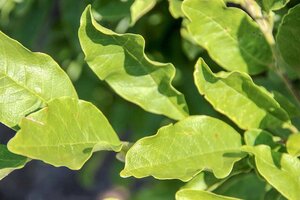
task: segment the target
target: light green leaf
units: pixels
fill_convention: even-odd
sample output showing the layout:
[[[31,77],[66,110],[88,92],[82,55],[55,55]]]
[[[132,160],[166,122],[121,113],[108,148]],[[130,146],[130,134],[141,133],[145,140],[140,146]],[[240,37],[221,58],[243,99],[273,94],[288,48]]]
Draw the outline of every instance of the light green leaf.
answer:
[[[86,56],[86,60],[91,68],[101,80],[105,80],[118,94],[127,100],[136,104],[148,111],[158,114],[162,114],[176,120],[180,120],[188,116],[188,109],[183,95],[173,88],[171,82],[175,74],[175,67],[171,64],[164,64],[152,61],[148,59],[144,52],[145,41],[140,35],[130,34],[117,34],[99,25],[93,18],[90,12],[90,7],[87,7],[82,16],[81,21],[81,25],[79,31],[79,37],[82,48]]]
[[[286,63],[291,67],[297,72],[299,76],[300,72],[300,36],[299,38],[300,32],[300,5],[298,5],[293,8],[289,10],[288,14],[284,16],[284,17],[281,24],[280,23],[279,29],[277,35],[277,44],[281,54]]]
[[[207,50],[212,59],[225,69],[230,71],[237,70],[242,72],[246,72],[250,74],[257,74],[267,69],[272,61],[272,55],[271,50],[259,28],[249,16],[239,8],[227,8],[223,0],[186,0],[183,4],[182,8],[185,15],[189,18],[191,22],[188,26],[189,31],[194,38],[196,42]]]
[[[176,200],[238,200],[237,198],[233,198],[220,195],[215,194],[211,192],[198,190],[188,189],[182,189],[184,190],[179,190],[176,194]]]
[[[213,106],[216,110],[224,114],[237,124],[241,128],[247,130],[255,128],[268,129],[274,130],[277,128],[281,128],[291,126],[288,114],[287,114],[273,98],[271,94],[265,89],[254,84],[251,78],[247,74],[238,72],[215,74],[211,71],[204,61],[203,59],[199,59],[195,67],[194,78],[199,91]]]
[[[275,137],[270,133],[264,130],[258,129],[252,129],[245,132],[244,135],[246,145],[253,146],[261,145],[262,144],[270,146],[272,149],[280,146],[278,142],[280,141],[280,139],[279,137]]]
[[[85,162],[89,159],[94,151],[107,150],[119,151],[122,145],[113,129],[103,114],[92,104],[84,101],[65,97],[65,98],[54,99],[48,103],[48,107],[42,109],[22,119],[20,124],[21,130],[17,132],[16,136],[9,141],[8,146],[9,150],[12,152],[29,157],[29,158],[38,159],[55,166],[65,166],[71,169],[80,169]]]
[[[169,10],[171,14],[175,19],[179,18],[184,17],[184,15],[181,8],[183,0],[168,0],[169,2]]]
[[[0,31],[0,86],[0,121],[9,127],[12,127],[17,125],[22,117],[46,105],[48,101],[54,98],[65,96],[71,96],[69,97],[78,98],[76,92],[71,82],[67,76],[54,60],[47,55],[40,53],[33,53],[14,40],[10,38]]]
[[[138,19],[144,15],[149,11],[155,6],[157,0],[135,0],[131,7],[130,6],[131,16],[131,25],[134,25]]]
[[[0,144],[0,180],[16,169],[18,169],[23,168],[27,161],[27,158],[19,155],[14,154],[9,151],[5,145]]]
[[[244,146],[243,149],[248,152],[254,154],[256,166],[259,172],[267,181],[269,183],[275,188],[284,196],[289,199],[294,200],[299,200],[300,182],[300,163],[299,159],[288,154],[271,151],[270,147],[264,145],[260,145],[255,147],[248,146]]]
[[[300,156],[300,134],[298,133],[299,134],[294,134],[290,135],[290,137],[288,139],[286,144],[288,153],[294,156]]]
[[[264,10],[268,12],[273,10],[273,11],[278,10],[284,7],[285,7],[285,5],[291,0],[256,0],[257,2],[263,9]]]
[[[191,116],[175,124],[168,125],[160,129],[156,135],[144,138],[135,143],[131,149],[127,152],[124,169],[121,173],[122,178],[132,176],[139,178],[145,177],[150,175],[158,179],[179,179],[183,181],[187,181],[200,172],[205,169],[212,170],[215,176],[219,178],[223,178],[229,175],[235,162],[241,159],[244,155],[240,153],[241,142],[241,138],[238,132],[224,122],[214,118],[206,116]]]

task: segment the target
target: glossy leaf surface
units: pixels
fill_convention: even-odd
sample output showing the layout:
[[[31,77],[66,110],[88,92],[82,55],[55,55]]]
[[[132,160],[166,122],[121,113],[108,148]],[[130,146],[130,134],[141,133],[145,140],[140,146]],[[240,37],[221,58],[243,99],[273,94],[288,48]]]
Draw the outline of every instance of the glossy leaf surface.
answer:
[[[267,69],[272,60],[272,54],[270,48],[260,30],[258,27],[248,15],[240,9],[236,8],[228,8],[223,0],[185,0],[182,7],[185,14],[191,22],[188,26],[189,31],[194,38],[196,42],[207,50],[212,59],[225,69],[231,71],[236,70],[252,74],[257,74]]]
[[[182,119],[188,116],[188,109],[183,95],[173,88],[171,82],[175,74],[175,67],[171,64],[164,64],[152,61],[148,59],[144,52],[145,41],[141,36],[133,34],[117,34],[99,25],[93,18],[90,12],[90,6],[84,12],[81,19],[81,25],[79,31],[80,42],[83,50],[86,56],[86,60],[91,68],[101,80],[105,80],[118,94],[127,100],[136,104],[148,111],[158,114],[162,114],[176,120]]]
[[[206,116],[191,116],[175,124],[171,124],[160,129],[156,135],[144,138],[135,143],[131,149],[127,153],[126,158],[125,167],[121,174],[122,178],[132,176],[139,178],[145,177],[151,175],[158,179],[178,179],[187,181],[204,169],[212,170],[215,176],[219,178],[225,178],[231,171],[234,163],[239,160],[244,156],[240,151],[241,143],[241,138],[238,132],[224,122],[214,118]]]
[[[46,105],[48,101],[54,98],[66,96],[77,98],[76,92],[69,78],[52,58],[47,55],[40,53],[33,53],[14,40],[10,38],[0,31],[0,86],[0,121],[9,127],[13,127],[17,125],[22,117]]]
[[[34,159],[38,159],[55,166],[65,166],[71,169],[80,169],[94,151],[107,150],[119,151],[121,148],[121,143],[113,129],[105,117],[95,106],[90,103],[80,100],[68,98],[59,98],[49,102],[48,107],[44,108],[39,111],[32,114],[23,119],[20,124],[21,130],[17,132],[16,136],[8,142],[8,147],[10,151]]]

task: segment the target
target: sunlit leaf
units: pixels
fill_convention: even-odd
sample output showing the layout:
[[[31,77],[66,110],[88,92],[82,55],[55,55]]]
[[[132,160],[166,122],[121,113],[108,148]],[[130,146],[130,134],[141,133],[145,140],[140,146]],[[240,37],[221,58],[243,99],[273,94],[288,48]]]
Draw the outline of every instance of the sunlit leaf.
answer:
[[[48,103],[48,107],[42,109],[22,119],[20,124],[21,130],[17,132],[16,136],[9,141],[8,145],[9,151],[34,159],[38,159],[55,166],[65,166],[71,169],[80,169],[84,163],[88,160],[94,151],[107,150],[119,151],[121,148],[121,143],[113,129],[103,114],[92,104],[84,101],[65,97],[65,98],[54,99]]]
[[[260,30],[258,27],[248,15],[240,9],[232,7],[228,8],[223,0],[185,0],[182,7],[185,14],[191,22],[187,27],[197,43],[206,49],[214,61],[224,68],[230,71],[237,70],[242,72],[246,72],[250,74],[257,74],[267,69],[272,61],[272,54],[270,48]]]
[[[175,124],[171,124],[160,129],[156,135],[144,138],[135,143],[131,149],[127,152],[124,169],[121,173],[122,178],[132,176],[139,178],[150,176],[160,179],[179,179],[187,181],[204,169],[212,170],[215,176],[219,178],[223,178],[229,175],[235,162],[241,159],[244,155],[240,153],[241,142],[241,138],[238,132],[225,123],[217,119],[206,116],[191,116]]]
[[[279,142],[280,138],[279,137],[275,137],[270,133],[264,130],[258,129],[252,129],[245,132],[244,135],[246,145],[253,146],[255,146],[263,144],[270,146],[272,148],[278,147],[280,146],[278,142]]]
[[[295,200],[299,199],[300,183],[300,160],[297,158],[285,153],[281,153],[273,151],[268,146],[264,145],[258,145],[260,146],[253,147],[247,146],[243,147],[244,150],[253,154],[254,153],[256,166],[259,172],[267,181],[269,183],[288,199]]]
[[[274,10],[272,11],[278,10],[284,7],[290,0],[256,0],[259,5],[266,11],[268,12],[269,11]]]
[[[17,125],[22,117],[46,105],[48,101],[54,98],[66,96],[77,98],[76,92],[69,78],[52,58],[47,55],[40,53],[33,53],[14,40],[10,38],[0,31],[0,86],[0,122],[1,122],[10,127]]]
[[[220,195],[215,194],[211,192],[198,190],[188,189],[184,189],[179,191],[176,193],[176,200],[238,200],[237,198],[233,198]]]
[[[275,128],[291,126],[288,115],[265,89],[254,84],[251,78],[247,74],[238,72],[215,74],[211,71],[204,61],[203,59],[199,59],[196,65],[194,74],[195,82],[199,91],[213,106],[216,110],[224,114],[237,124],[240,128],[248,130],[254,128],[265,128],[274,130]]]
[[[157,0],[135,0],[131,7],[130,6],[131,16],[131,25],[134,25],[138,19],[148,12],[150,10],[155,6]]]
[[[174,18],[177,18],[184,17],[184,15],[181,8],[183,0],[168,0],[169,2],[169,10],[171,14]]]
[[[27,158],[22,156],[17,155],[10,152],[5,145],[0,145],[0,180],[16,169],[18,169],[23,168],[27,161]]]
[[[81,25],[79,31],[79,37],[82,48],[86,56],[86,61],[99,78],[106,81],[118,94],[127,100],[140,106],[147,111],[164,115],[177,120],[185,118],[188,114],[188,109],[183,95],[173,88],[171,82],[175,74],[175,70],[173,64],[163,64],[149,60],[144,53],[144,48],[145,44],[144,40],[140,35],[130,34],[117,34],[99,25],[93,18],[90,12],[90,7],[87,7],[82,16],[81,21]]]
[[[288,139],[286,144],[288,153],[294,156],[300,156],[300,134],[298,133],[299,134],[294,134],[290,135],[290,137]]]

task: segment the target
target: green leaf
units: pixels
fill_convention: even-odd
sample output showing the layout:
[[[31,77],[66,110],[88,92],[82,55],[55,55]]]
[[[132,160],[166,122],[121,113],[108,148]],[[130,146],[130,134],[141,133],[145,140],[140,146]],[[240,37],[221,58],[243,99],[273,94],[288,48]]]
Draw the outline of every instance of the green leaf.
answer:
[[[263,88],[254,84],[251,78],[247,74],[238,72],[215,74],[211,71],[204,61],[203,59],[199,59],[195,67],[194,78],[199,91],[213,106],[216,110],[224,114],[237,124],[241,128],[247,130],[257,128],[275,130],[276,128],[280,128],[292,126],[288,115],[273,98],[272,95]]]
[[[287,97],[276,91],[272,91],[274,98],[287,113],[289,114],[290,118],[294,118],[295,117],[300,116],[300,112],[299,107],[298,107],[287,98]]]
[[[134,25],[139,18],[140,18],[153,8],[155,5],[157,0],[135,0],[131,7],[130,6],[131,16],[131,25]]]
[[[247,14],[238,8],[227,8],[223,0],[185,0],[182,7],[184,14],[189,18],[191,22],[188,26],[189,31],[194,38],[196,42],[207,50],[212,59],[225,69],[230,71],[237,70],[242,72],[246,72],[250,74],[257,74],[267,69],[272,62],[272,55],[270,47],[267,43],[259,28]]]
[[[176,194],[176,200],[238,200],[237,198],[233,198],[220,195],[215,194],[211,192],[198,190],[188,189],[182,189],[184,190],[179,190]]]
[[[212,170],[215,176],[219,178],[223,178],[229,175],[233,167],[233,164],[244,156],[240,151],[241,143],[241,138],[238,132],[224,122],[214,118],[206,116],[191,116],[175,124],[171,124],[161,128],[156,135],[144,138],[136,142],[131,149],[127,152],[124,169],[121,173],[122,178],[132,176],[139,178],[145,177],[150,175],[158,179],[179,179],[183,181],[187,181],[200,172],[205,169]]]
[[[22,156],[11,153],[7,148],[6,145],[4,145],[0,144],[0,180],[16,169],[19,169],[25,166],[25,165],[28,160],[27,158]]]
[[[171,64],[164,64],[152,61],[148,59],[144,52],[145,41],[140,35],[130,34],[117,34],[99,25],[93,18],[90,12],[90,7],[87,7],[82,16],[81,21],[81,25],[79,31],[79,37],[82,48],[86,56],[86,60],[91,68],[101,80],[105,80],[116,92],[125,99],[138,105],[147,111],[158,114],[162,114],[176,120],[180,120],[188,116],[188,109],[183,95],[173,88],[171,82],[175,74],[175,67]]]
[[[290,137],[288,139],[286,144],[288,153],[294,156],[300,156],[300,134],[298,133],[299,134],[294,134],[290,135]]]
[[[184,0],[168,0],[169,2],[169,10],[171,14],[175,19],[179,18],[184,17],[184,15],[181,8],[183,1]]]
[[[265,11],[269,12],[270,10],[273,11],[278,10],[284,7],[285,7],[285,5],[291,0],[257,0],[257,2]]]
[[[279,137],[275,137],[270,133],[264,130],[258,129],[253,129],[245,132],[244,135],[246,145],[253,146],[261,145],[262,144],[270,146],[272,149],[280,146],[278,142],[279,142],[280,138]]]
[[[255,147],[245,146],[242,148],[246,151],[254,154],[256,166],[259,172],[267,181],[270,184],[280,192],[284,196],[289,199],[294,200],[299,200],[300,182],[300,163],[299,159],[288,154],[271,151],[270,147],[264,145],[260,145]]]
[[[290,9],[287,15],[285,15],[279,27],[279,28],[276,39],[277,39],[277,44],[280,52],[285,62],[297,72],[299,76],[300,72],[300,36],[299,38],[300,32],[300,5],[298,5],[291,9]]]
[[[10,38],[0,31],[0,86],[0,121],[9,127],[13,127],[18,124],[22,117],[46,105],[48,101],[54,98],[66,96],[77,98],[76,92],[70,80],[64,72],[52,58],[47,55],[40,53],[33,53],[14,40]]]
[[[8,145],[9,151],[34,159],[38,159],[55,166],[65,166],[71,169],[80,169],[85,162],[89,159],[94,151],[107,150],[119,151],[122,145],[113,129],[103,114],[95,106],[90,103],[80,100],[65,97],[63,98],[55,99],[49,102],[47,107],[24,118],[22,120],[20,124],[21,130],[17,132],[16,136],[9,141]]]

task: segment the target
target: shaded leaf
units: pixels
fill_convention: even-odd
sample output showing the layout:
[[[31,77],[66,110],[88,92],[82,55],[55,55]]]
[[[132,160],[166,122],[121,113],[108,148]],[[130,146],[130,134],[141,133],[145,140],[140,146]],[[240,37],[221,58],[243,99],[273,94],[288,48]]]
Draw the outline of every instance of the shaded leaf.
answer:
[[[290,135],[290,137],[288,139],[286,144],[288,153],[294,156],[300,156],[300,134],[298,133],[299,134],[294,134]]]
[[[251,78],[247,74],[238,72],[215,74],[211,71],[204,61],[203,59],[199,59],[195,67],[194,77],[196,85],[199,91],[213,106],[216,110],[226,115],[241,128],[247,130],[255,128],[265,128],[273,130],[285,127],[292,126],[288,115],[273,98],[271,94],[265,89],[254,84]]]
[[[229,175],[235,162],[241,159],[244,155],[240,153],[241,139],[240,135],[231,127],[225,123],[217,119],[206,116],[191,116],[175,124],[168,125],[160,129],[156,135],[144,138],[136,142],[131,149],[127,152],[124,169],[121,173],[122,178],[132,176],[139,178],[145,177],[151,175],[158,179],[178,179],[187,181],[200,172],[205,169],[212,170],[215,176],[219,178],[223,178]]]
[[[270,146],[272,149],[280,146],[281,145],[277,142],[281,141],[279,137],[275,137],[270,133],[264,130],[258,129],[252,129],[245,132],[244,135],[246,145],[253,146],[261,145],[262,144]]]
[[[230,71],[237,70],[242,72],[246,72],[250,74],[257,74],[267,69],[272,61],[272,54],[270,48],[261,32],[259,28],[247,14],[238,8],[227,8],[223,0],[185,0],[182,7],[184,14],[192,21],[187,27],[197,43],[206,49],[211,57],[216,62],[222,67]]]
[[[187,189],[182,189],[184,190],[179,190],[176,194],[176,200],[238,200],[237,198],[233,198],[220,195],[215,194],[211,192],[199,190]]]
[[[122,145],[113,129],[103,114],[95,106],[90,103],[80,100],[68,98],[61,98],[53,100],[48,103],[48,107],[42,109],[22,119],[20,124],[21,130],[17,132],[16,136],[9,141],[8,146],[9,150],[15,153],[29,157],[29,158],[38,159],[55,166],[65,166],[71,169],[80,169],[85,162],[89,159],[94,151],[107,150],[119,151]]]
[[[10,127],[17,125],[22,117],[46,105],[48,101],[54,98],[66,96],[77,98],[76,92],[70,80],[64,72],[52,58],[45,54],[31,52],[16,41],[10,38],[0,31],[0,86],[0,122],[1,122]]]
[[[101,80],[105,80],[118,94],[127,100],[140,106],[147,111],[164,115],[177,120],[185,118],[188,114],[188,109],[183,95],[173,88],[171,82],[175,74],[175,67],[171,64],[163,64],[149,60],[144,53],[144,48],[145,44],[144,40],[140,35],[130,34],[117,34],[99,25],[93,18],[90,12],[90,7],[87,7],[82,16],[79,32],[80,43],[86,56],[86,60],[91,68]]]
[[[7,148],[6,145],[0,145],[0,180],[16,169],[18,169],[23,168],[27,161],[27,158],[22,156],[11,153]]]
[[[242,148],[246,151],[254,154],[256,166],[259,172],[267,181],[270,184],[280,192],[284,196],[289,199],[294,200],[299,200],[300,182],[300,163],[299,159],[288,154],[271,151],[270,147],[264,145],[260,145],[255,147],[245,146]]]
[[[300,75],[300,37],[299,38],[300,32],[300,5],[298,5],[291,9],[290,9],[287,15],[285,15],[279,27],[279,28],[276,39],[277,39],[277,44],[280,52],[282,56],[286,63],[296,71]]]
[[[300,115],[300,112],[299,107],[298,107],[287,98],[287,97],[276,91],[272,91],[273,95],[274,93],[274,98],[287,113],[289,114],[290,118],[292,118],[296,117]]]

